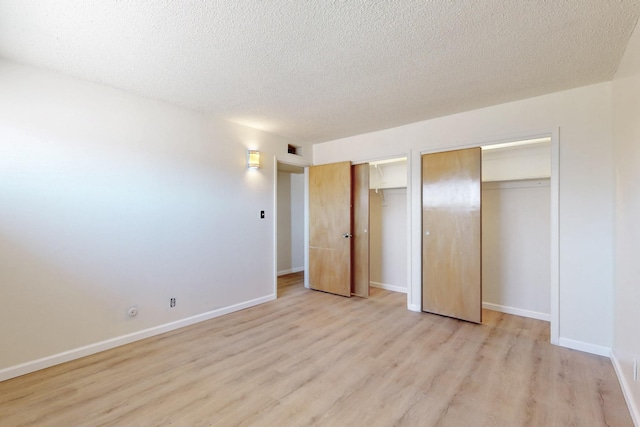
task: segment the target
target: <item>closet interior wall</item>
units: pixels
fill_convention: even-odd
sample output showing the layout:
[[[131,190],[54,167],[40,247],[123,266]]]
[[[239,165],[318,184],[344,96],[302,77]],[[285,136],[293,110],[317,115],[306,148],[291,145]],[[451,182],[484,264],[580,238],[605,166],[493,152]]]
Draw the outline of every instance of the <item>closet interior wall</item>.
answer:
[[[393,159],[377,165],[373,162],[370,166],[370,274],[371,286],[399,292],[407,293],[407,166],[406,159]]]
[[[483,150],[482,221],[482,264],[483,306],[488,309],[550,321],[550,179],[550,141],[530,145],[494,150]]]

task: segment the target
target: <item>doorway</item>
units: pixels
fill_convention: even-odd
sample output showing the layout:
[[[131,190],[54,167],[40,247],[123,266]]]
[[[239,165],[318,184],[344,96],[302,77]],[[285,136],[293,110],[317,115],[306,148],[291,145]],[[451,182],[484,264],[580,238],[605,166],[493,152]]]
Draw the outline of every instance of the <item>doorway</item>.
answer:
[[[304,167],[285,163],[277,161],[276,192],[276,271],[277,281],[276,292],[277,296],[284,289],[292,285],[302,286],[304,279],[304,210],[305,190]],[[284,288],[279,284],[285,284]]]

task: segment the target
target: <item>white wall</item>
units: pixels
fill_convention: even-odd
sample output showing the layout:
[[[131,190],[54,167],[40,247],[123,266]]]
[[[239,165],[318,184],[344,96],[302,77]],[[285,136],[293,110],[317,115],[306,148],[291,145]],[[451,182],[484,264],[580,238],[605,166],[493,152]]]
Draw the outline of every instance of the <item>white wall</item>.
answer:
[[[616,257],[614,365],[618,370],[622,385],[637,426],[640,426],[640,382],[632,380],[632,367],[634,357],[640,361],[640,264],[639,260],[640,248],[640,104],[640,28],[636,28],[628,45],[613,82],[613,102],[615,162],[615,204],[616,208],[615,229],[615,251]]]
[[[277,271],[278,275],[287,274],[291,272],[292,266],[291,215],[291,173],[278,171],[277,178]]]
[[[370,277],[371,285],[394,291],[406,292],[407,286],[407,195],[406,188],[398,188],[378,191],[370,190]]]
[[[540,180],[508,181],[483,183],[482,190],[482,294],[485,307],[491,309],[549,321],[550,311],[550,198],[549,178]]]
[[[286,152],[287,141],[263,132],[210,118],[204,115],[50,72],[0,61],[0,270],[0,293],[3,305],[0,314],[0,379],[157,332],[161,324],[169,328],[210,315],[273,298],[275,270],[273,261],[274,175],[271,157]],[[246,169],[246,149],[259,148],[263,154],[262,170]],[[136,318],[127,318],[125,309],[136,304],[140,312]],[[176,308],[168,308],[170,297],[178,298]],[[266,219],[259,219],[259,210],[266,210]]]
[[[613,266],[612,243],[613,207],[611,194],[613,187],[611,108],[611,83],[609,82],[453,115],[386,130],[323,143],[314,146],[314,163],[321,164],[345,160],[362,161],[410,153],[411,247],[412,272],[410,282],[408,307],[419,310],[421,293],[420,254],[420,153],[552,134],[559,131],[560,149],[560,191],[559,246],[560,250],[559,333],[561,344],[606,355],[613,342]]]
[[[277,247],[277,273],[281,275],[304,270],[304,175],[279,171],[278,178],[277,204],[278,208]]]

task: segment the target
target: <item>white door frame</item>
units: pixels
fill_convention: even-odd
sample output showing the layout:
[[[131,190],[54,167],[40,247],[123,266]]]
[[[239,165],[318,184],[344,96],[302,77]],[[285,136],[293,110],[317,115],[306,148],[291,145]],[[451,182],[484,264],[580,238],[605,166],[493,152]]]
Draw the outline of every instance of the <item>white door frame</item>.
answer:
[[[278,212],[278,163],[281,163],[305,168],[304,175],[305,182],[303,187],[304,197],[304,246],[305,244],[304,268],[305,272],[308,271],[308,193],[308,176],[307,167],[310,166],[310,163],[302,159],[298,162],[297,159],[285,158],[276,155],[273,159],[273,169],[274,173],[273,180],[274,184],[273,199],[273,215],[274,215],[273,230],[273,295],[277,297],[277,285],[278,269],[277,265],[278,255],[278,241],[277,236]],[[308,287],[307,278],[308,274],[305,274],[305,286]]]

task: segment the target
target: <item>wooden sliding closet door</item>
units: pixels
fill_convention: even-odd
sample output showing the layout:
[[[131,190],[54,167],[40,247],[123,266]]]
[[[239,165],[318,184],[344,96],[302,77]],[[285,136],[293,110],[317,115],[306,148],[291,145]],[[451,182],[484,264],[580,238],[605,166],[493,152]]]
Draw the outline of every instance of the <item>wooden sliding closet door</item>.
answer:
[[[369,163],[352,166],[353,204],[353,264],[352,262],[353,275],[352,294],[361,297],[369,298],[370,272],[369,262],[370,252],[369,223],[370,218],[369,213],[370,209],[369,204]]]
[[[460,150],[422,155],[423,211],[422,215],[423,233],[423,259],[422,310],[478,323],[482,321],[481,271],[481,148]]]
[[[351,293],[351,227],[352,223],[351,214],[351,162],[346,162],[309,167],[309,285],[313,289],[350,297]]]

